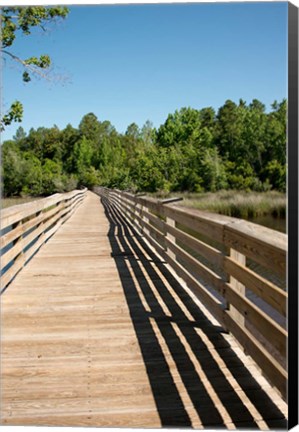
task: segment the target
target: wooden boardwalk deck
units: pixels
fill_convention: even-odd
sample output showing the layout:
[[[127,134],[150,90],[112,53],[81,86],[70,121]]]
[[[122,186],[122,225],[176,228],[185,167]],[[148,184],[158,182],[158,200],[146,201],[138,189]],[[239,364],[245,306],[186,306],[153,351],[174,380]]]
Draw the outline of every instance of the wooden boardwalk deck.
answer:
[[[2,358],[1,362],[2,384],[2,425],[106,426],[123,427],[153,427],[170,426],[204,428],[226,427],[230,429],[241,428],[279,429],[286,426],[287,406],[260,373],[252,360],[243,353],[232,336],[225,334],[184,285],[125,222],[117,211],[107,203],[103,206],[98,196],[88,192],[86,199],[76,212],[41,249],[15,279],[2,296]]]

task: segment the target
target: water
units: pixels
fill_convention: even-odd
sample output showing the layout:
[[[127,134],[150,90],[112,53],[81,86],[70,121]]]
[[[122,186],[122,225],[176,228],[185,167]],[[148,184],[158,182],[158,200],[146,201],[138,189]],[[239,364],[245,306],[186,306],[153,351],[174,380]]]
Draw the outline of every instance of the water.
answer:
[[[273,229],[283,233],[286,233],[286,219],[284,218],[275,217],[271,215],[263,215],[265,216],[260,216],[250,219],[248,219],[248,221]]]

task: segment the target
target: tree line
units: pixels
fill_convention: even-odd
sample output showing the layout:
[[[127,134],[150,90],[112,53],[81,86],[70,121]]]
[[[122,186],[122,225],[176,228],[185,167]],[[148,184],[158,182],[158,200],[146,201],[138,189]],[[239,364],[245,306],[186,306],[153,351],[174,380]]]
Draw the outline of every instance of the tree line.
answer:
[[[101,185],[106,187],[150,192],[163,191],[186,191],[199,192],[226,189],[264,191],[273,190],[286,191],[286,126],[287,100],[273,103],[270,111],[266,112],[265,105],[255,98],[250,104],[242,100],[237,103],[228,100],[216,111],[211,107],[201,109],[183,108],[169,115],[164,123],[156,129],[149,120],[140,128],[134,123],[130,124],[125,133],[119,133],[109,121],[101,121],[92,113],[84,115],[77,129],[70,124],[61,130],[57,127],[31,129],[27,135],[21,126],[13,138],[2,143],[2,190],[4,196],[32,195],[37,196],[67,191],[83,186],[91,188],[95,185]]]

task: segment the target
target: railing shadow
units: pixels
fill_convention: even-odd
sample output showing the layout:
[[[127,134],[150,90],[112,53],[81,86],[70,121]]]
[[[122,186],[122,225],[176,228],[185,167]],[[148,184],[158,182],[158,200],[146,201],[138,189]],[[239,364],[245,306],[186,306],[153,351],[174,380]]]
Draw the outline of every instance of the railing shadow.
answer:
[[[125,219],[118,209],[105,198],[101,198],[110,226],[108,235],[114,259],[117,267],[150,383],[162,426],[167,427],[192,427],[192,419],[173,376],[178,374],[189,400],[189,404],[197,414],[203,427],[259,429],[258,420],[263,419],[268,428],[282,429],[288,426],[283,414],[271,400],[232,349],[222,334],[222,329],[212,324],[165,266],[147,245],[141,236]],[[169,367],[169,352],[175,367]],[[167,306],[169,313],[165,313],[163,305]],[[166,344],[168,355],[164,354]]]

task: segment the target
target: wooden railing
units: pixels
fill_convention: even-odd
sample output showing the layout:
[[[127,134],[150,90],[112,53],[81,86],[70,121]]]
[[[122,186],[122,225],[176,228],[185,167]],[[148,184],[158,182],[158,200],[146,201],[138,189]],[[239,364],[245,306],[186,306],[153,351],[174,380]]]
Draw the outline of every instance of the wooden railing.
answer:
[[[87,189],[61,194],[57,194],[25,204],[10,207],[1,211],[1,293],[5,290],[16,275],[40,248],[73,213],[84,198]]]
[[[171,201],[161,201],[148,197],[135,195],[131,193],[103,188],[95,188],[95,192],[115,206],[127,220],[143,235],[163,259],[171,266],[208,310],[226,330],[232,333],[246,351],[256,362],[270,381],[281,393],[285,398],[287,381],[286,360],[286,346],[287,342],[286,319],[287,294],[285,289],[286,279],[286,266],[287,236],[276,231],[242,220],[182,207]]]

